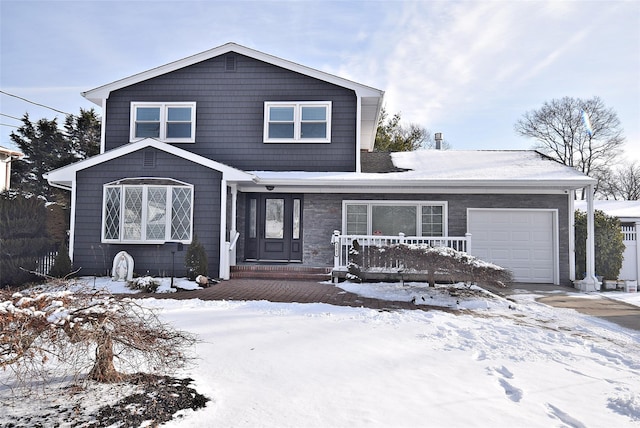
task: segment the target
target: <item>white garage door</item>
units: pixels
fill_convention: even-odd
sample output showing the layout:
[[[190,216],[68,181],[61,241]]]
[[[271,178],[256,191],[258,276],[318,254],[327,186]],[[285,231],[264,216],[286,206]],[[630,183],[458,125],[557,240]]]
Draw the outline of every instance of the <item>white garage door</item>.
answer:
[[[554,248],[554,215],[553,211],[537,210],[512,210],[468,209],[468,231],[472,234],[471,238],[472,254],[483,260],[488,261],[511,270],[515,282],[554,283],[556,264],[556,258]]]

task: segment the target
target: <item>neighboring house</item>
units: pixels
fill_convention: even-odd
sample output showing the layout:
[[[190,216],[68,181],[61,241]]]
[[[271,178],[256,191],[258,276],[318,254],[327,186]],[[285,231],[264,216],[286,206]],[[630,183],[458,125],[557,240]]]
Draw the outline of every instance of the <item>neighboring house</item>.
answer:
[[[231,43],[91,90],[82,95],[103,108],[101,154],[46,174],[51,185],[70,190],[72,203],[70,252],[75,267],[82,267],[83,274],[103,274],[110,269],[113,256],[123,249],[133,255],[137,274],[171,274],[172,257],[180,257],[175,274],[185,274],[177,243],[189,244],[196,235],[207,251],[211,276],[229,277],[229,267],[238,263],[293,264],[344,270],[346,247],[351,239],[394,237],[403,232],[408,242],[460,244],[473,254],[511,269],[517,281],[568,284],[573,277],[573,191],[593,185],[595,181],[534,151],[426,151],[390,154],[372,152],[383,96],[382,91]]]
[[[10,189],[11,163],[16,160],[22,159],[25,155],[23,153],[0,146],[0,192]]]
[[[619,280],[640,280],[640,252],[638,248],[638,230],[640,230],[640,201],[595,200],[594,203],[594,208],[603,212],[609,216],[618,218],[620,220],[623,234],[623,241],[625,245],[624,258],[621,270],[618,276]],[[575,208],[586,212],[586,205],[585,201],[576,201]]]

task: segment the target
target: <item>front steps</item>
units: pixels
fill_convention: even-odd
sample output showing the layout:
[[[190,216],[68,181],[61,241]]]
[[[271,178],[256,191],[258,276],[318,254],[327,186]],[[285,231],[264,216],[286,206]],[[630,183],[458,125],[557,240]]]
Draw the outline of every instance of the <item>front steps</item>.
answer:
[[[269,279],[292,280],[331,281],[331,267],[314,267],[286,264],[277,265],[255,264],[245,264],[230,267],[230,279],[240,278],[247,279]]]

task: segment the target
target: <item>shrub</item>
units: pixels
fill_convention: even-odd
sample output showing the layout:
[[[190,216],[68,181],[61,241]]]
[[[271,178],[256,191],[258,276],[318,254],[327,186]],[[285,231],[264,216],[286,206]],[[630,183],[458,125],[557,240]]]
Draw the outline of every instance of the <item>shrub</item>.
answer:
[[[155,293],[161,283],[156,279],[150,276],[145,276],[143,277],[135,278],[127,283],[128,288],[135,290],[140,290],[144,292],[151,293]]]
[[[46,229],[46,210],[44,200],[34,196],[9,191],[0,193],[0,286],[17,286],[30,282],[39,281],[38,277],[26,271],[31,271],[35,270],[37,259],[49,250],[50,241]]]
[[[61,278],[65,277],[72,272],[72,263],[70,258],[69,258],[67,245],[64,242],[60,247],[54,262],[54,264],[48,274],[53,277]]]
[[[620,222],[617,218],[609,216],[599,210],[594,210],[595,230],[595,274],[606,279],[617,279],[622,266],[623,256],[625,248]],[[575,227],[576,279],[583,279],[586,271],[586,259],[587,217],[587,213],[576,209],[575,216]]]
[[[368,269],[373,268],[377,271],[394,269],[406,273],[418,273],[425,274],[430,286],[435,286],[436,281],[461,282],[503,286],[512,281],[511,273],[502,267],[483,261],[466,253],[446,247],[431,247],[427,245],[417,245],[397,244],[385,247],[374,246],[364,247],[359,247],[353,257],[357,257],[357,269],[348,271],[359,280],[366,279]]]
[[[187,269],[187,276],[189,280],[194,280],[199,275],[208,276],[208,269],[207,254],[205,248],[198,240],[196,235],[194,234],[192,242],[189,246],[185,255],[185,265]]]

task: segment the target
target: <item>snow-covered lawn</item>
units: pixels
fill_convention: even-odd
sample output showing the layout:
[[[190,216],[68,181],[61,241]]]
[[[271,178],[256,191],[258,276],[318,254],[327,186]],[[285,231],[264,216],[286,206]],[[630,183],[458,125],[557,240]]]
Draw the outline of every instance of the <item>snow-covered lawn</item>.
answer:
[[[184,411],[166,426],[177,427],[233,426],[240,427],[446,426],[609,427],[640,426],[640,332],[627,330],[601,320],[537,303],[533,294],[515,294],[515,303],[489,295],[457,298],[455,311],[384,311],[317,304],[146,299],[143,304],[159,309],[162,319],[181,329],[196,333],[202,341],[196,346],[197,364],[178,375],[195,379],[193,387],[211,399],[204,410]],[[397,300],[429,300],[452,306],[413,284],[403,288],[396,284],[344,284],[349,291]],[[4,403],[5,414],[32,411],[36,403]],[[606,294],[640,306],[640,294],[610,293]],[[0,425],[6,422],[0,414]]]

